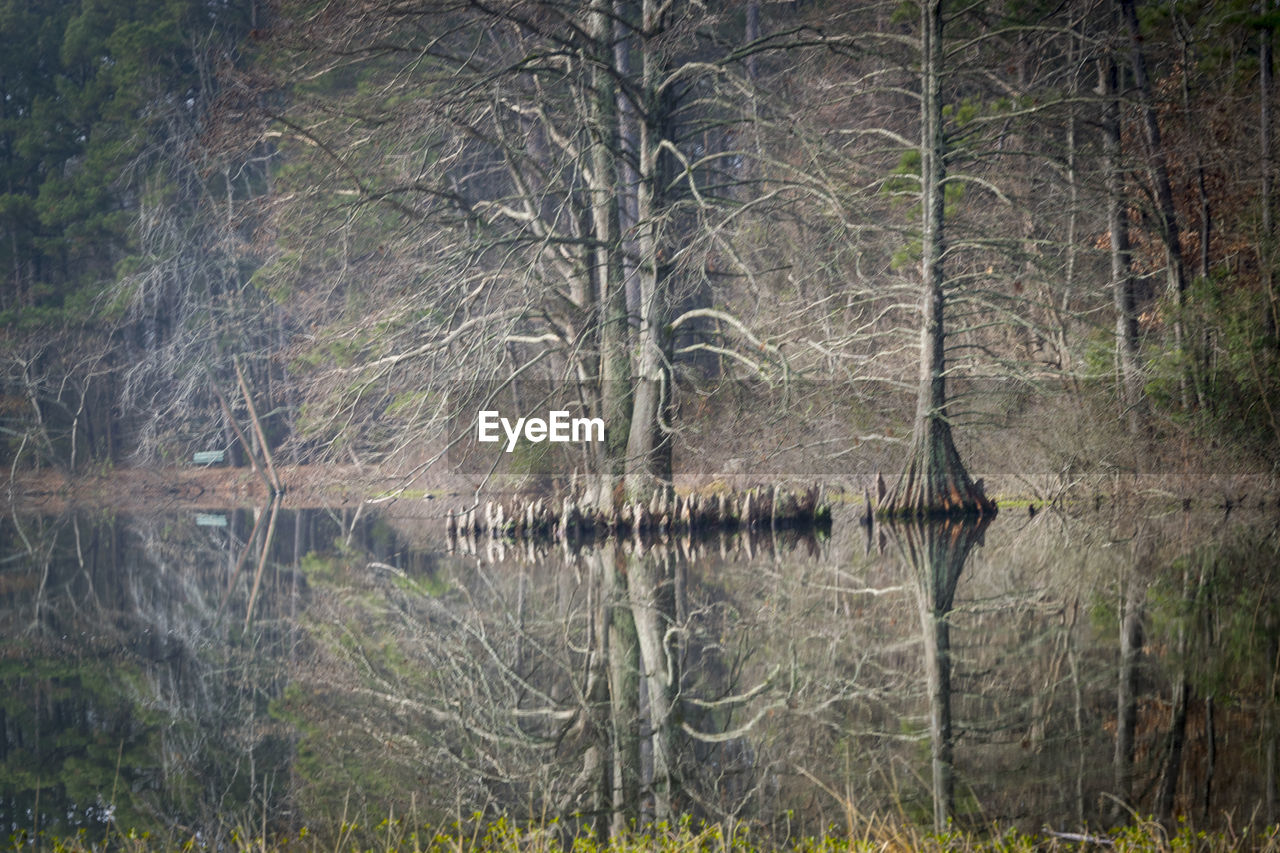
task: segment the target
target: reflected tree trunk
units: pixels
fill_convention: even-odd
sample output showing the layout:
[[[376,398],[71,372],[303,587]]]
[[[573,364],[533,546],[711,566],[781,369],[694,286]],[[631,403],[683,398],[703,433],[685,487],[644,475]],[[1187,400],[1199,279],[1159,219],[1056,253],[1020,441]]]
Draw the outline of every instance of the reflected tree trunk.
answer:
[[[1207,822],[1213,794],[1213,783],[1216,759],[1216,738],[1214,714],[1214,700],[1212,694],[1204,700],[1206,754],[1205,762],[1206,766],[1203,783],[1201,801],[1201,822]]]
[[[1173,703],[1169,740],[1167,765],[1160,784],[1157,807],[1157,813],[1162,819],[1169,820],[1173,816],[1178,784],[1181,773],[1187,726],[1188,710],[1191,697],[1191,688],[1187,678],[1185,662],[1180,665],[1174,687]]]
[[[1176,640],[1177,668],[1173,688],[1173,700],[1165,771],[1162,777],[1157,800],[1157,814],[1164,820],[1172,819],[1179,780],[1181,774],[1187,734],[1188,714],[1193,691],[1188,675],[1188,657],[1189,653],[1188,628],[1184,618],[1178,622]],[[1195,602],[1204,586],[1205,574],[1202,569],[1195,587],[1191,583],[1190,569],[1184,567],[1182,597],[1184,605],[1183,614],[1195,613]]]
[[[1267,738],[1264,745],[1266,772],[1265,794],[1266,802],[1266,819],[1269,824],[1275,823],[1277,812],[1277,798],[1276,737],[1274,730]]]
[[[907,520],[884,523],[881,528],[895,541],[914,573],[925,651],[925,660],[929,705],[932,793],[935,830],[942,831],[946,828],[954,810],[954,773],[951,694],[951,647],[948,615],[953,606],[956,587],[968,556],[974,547],[980,545],[991,516],[951,518],[937,521]]]
[[[599,621],[599,639],[607,659],[608,721],[607,732],[609,757],[606,784],[609,819],[608,835],[616,837],[623,833],[638,816],[640,767],[639,736],[639,654],[635,623],[628,602],[625,560],[614,540],[602,544],[592,557],[600,584]]]
[[[1131,578],[1127,591],[1120,620],[1120,655],[1117,697],[1117,716],[1114,758],[1114,784],[1116,796],[1126,802],[1131,795],[1137,719],[1138,673],[1143,643],[1142,624],[1146,587]]]
[[[674,645],[677,628],[674,611],[671,557],[669,553],[660,549],[637,554],[629,561],[628,588],[645,698],[641,735],[648,749],[647,790],[652,799],[653,817],[657,822],[669,820],[673,817],[673,798],[679,787],[675,750],[678,721],[676,712],[680,679],[679,662]]]
[[[584,671],[585,681],[581,689],[583,704],[574,723],[567,732],[572,736],[561,739],[561,747],[571,754],[580,751],[582,769],[567,791],[567,798],[557,806],[562,811],[574,811],[574,804],[585,813],[586,824],[597,839],[607,836],[611,806],[611,784],[613,767],[611,702],[609,692],[609,583],[604,562],[598,553],[589,563],[591,571],[587,585],[587,608],[591,621],[589,646],[586,650]],[[521,665],[527,667],[529,662],[521,660]]]
[[[1073,716],[1075,740],[1078,753],[1074,792],[1074,815],[1077,826],[1085,826],[1085,818],[1086,738],[1084,724],[1084,694],[1081,683],[1078,659],[1073,630],[1068,653],[1073,691]]]

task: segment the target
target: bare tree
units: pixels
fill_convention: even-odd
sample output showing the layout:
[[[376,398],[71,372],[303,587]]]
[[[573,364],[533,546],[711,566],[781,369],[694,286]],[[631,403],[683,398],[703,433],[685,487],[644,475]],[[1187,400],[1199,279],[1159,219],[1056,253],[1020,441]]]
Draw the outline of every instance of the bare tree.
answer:
[[[986,497],[981,484],[971,481],[953,441],[947,401],[946,330],[945,223],[945,188],[948,145],[944,128],[942,86],[946,69],[944,60],[942,0],[921,0],[920,142],[921,220],[921,328],[919,389],[911,444],[904,473],[881,503],[881,513],[917,517],[937,515],[983,515],[995,512],[995,504]]]

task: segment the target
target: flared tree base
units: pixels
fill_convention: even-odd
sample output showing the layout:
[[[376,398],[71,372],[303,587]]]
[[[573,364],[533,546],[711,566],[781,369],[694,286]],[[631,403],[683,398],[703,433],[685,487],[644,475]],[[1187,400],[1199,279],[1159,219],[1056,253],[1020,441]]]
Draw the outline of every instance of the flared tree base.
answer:
[[[874,512],[881,517],[916,518],[987,517],[997,514],[996,504],[985,495],[982,482],[972,480],[965,469],[952,439],[949,424],[939,418],[931,418],[922,428],[916,430],[908,462],[897,482],[878,502]]]

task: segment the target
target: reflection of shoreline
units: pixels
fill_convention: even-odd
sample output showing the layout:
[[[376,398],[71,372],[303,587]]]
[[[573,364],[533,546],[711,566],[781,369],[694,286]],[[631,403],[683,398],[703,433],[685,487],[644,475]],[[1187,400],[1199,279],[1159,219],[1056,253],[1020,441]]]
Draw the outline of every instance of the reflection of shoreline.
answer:
[[[61,514],[73,508],[125,510],[146,514],[184,509],[221,510],[246,509],[271,503],[259,477],[248,467],[186,465],[166,468],[117,468],[99,473],[84,473],[72,476],[54,470],[15,472],[12,491],[0,488],[0,503],[21,513]],[[371,466],[331,465],[281,465],[276,468],[286,488],[282,508],[298,510],[354,506],[372,497],[405,486],[405,477],[379,471]]]
[[[555,560],[576,563],[594,558],[605,548],[619,548],[625,556],[672,556],[690,563],[713,559],[730,562],[799,557],[806,559],[816,558],[823,552],[827,538],[822,528],[779,527],[775,529],[718,529],[686,531],[675,533],[641,533],[633,531],[629,535],[617,536],[602,532],[588,537],[570,538],[533,538],[511,539],[486,535],[450,537],[448,553],[476,557],[491,565],[513,560],[522,565],[539,565]]]
[[[286,792],[263,783],[287,772],[282,732],[263,722],[262,707],[279,697],[298,635],[291,619],[305,604],[306,584],[297,571],[300,547],[332,540],[339,529],[329,518],[260,507],[201,517],[186,511],[149,515],[74,512],[56,516],[13,516],[0,526],[0,542],[8,546],[5,590],[0,616],[0,654],[15,664],[3,673],[5,740],[0,759],[0,820],[10,826],[95,841],[120,826],[163,837],[176,827],[197,826],[213,846],[221,846],[250,803],[283,811]]]
[[[1065,830],[1104,825],[1114,783],[1119,625],[1131,583],[1148,588],[1134,738],[1135,809],[1151,809],[1168,753],[1170,694],[1183,668],[1190,688],[1175,806],[1207,829],[1266,802],[1270,677],[1276,620],[1253,617],[1276,612],[1271,555],[1280,552],[1272,513],[1005,513],[985,530],[963,567],[963,588],[953,584],[965,535],[883,525],[867,554],[853,505],[843,505],[830,539],[786,530],[544,542],[478,541],[478,551],[446,556],[440,522],[389,517],[378,508],[279,514],[247,634],[242,628],[271,521],[270,507],[226,514],[226,527],[203,526],[194,512],[28,519],[0,525],[15,550],[30,542],[32,558],[6,565],[11,732],[39,728],[48,746],[76,708],[92,708],[97,720],[145,700],[133,719],[163,723],[130,731],[161,737],[159,752],[125,747],[120,779],[157,779],[148,808],[196,772],[241,780],[250,765],[296,782],[270,788],[270,813],[316,820],[366,790],[370,809],[382,809],[386,780],[418,804],[486,793],[451,760],[492,755],[507,773],[510,809],[523,814],[532,789],[558,814],[598,817],[601,826],[711,802],[770,833],[806,832],[843,819],[842,804],[815,797],[811,775],[866,814],[901,813],[929,824],[934,790],[951,801],[952,824],[972,829],[989,818],[1028,831],[1049,823]],[[121,735],[114,735],[91,767],[110,794]],[[188,823],[217,819],[213,808],[262,808],[253,801],[195,800]],[[929,718],[946,698],[952,731],[933,741]],[[43,821],[66,804],[50,791],[51,770],[39,794]],[[1217,733],[1210,798],[1205,757],[1209,728]],[[928,655],[950,665],[947,684],[934,684]],[[955,748],[940,755],[934,784],[932,743]],[[37,673],[17,657],[49,659]],[[796,822],[770,821],[793,808]]]

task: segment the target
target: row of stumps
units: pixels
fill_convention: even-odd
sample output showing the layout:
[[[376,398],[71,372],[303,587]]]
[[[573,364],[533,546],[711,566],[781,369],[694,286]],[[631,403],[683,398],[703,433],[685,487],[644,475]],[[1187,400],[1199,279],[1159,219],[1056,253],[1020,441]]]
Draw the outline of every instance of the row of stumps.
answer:
[[[625,557],[672,556],[691,566],[713,559],[722,564],[731,561],[750,561],[761,557],[771,562],[786,554],[799,553],[815,558],[820,552],[821,527],[793,527],[753,530],[715,528],[669,533],[646,534],[632,533],[624,536],[568,537],[557,539],[546,537],[528,537],[458,536],[449,541],[449,553],[473,557],[490,565],[509,563],[525,566],[564,565],[577,566],[583,560],[599,553],[606,543],[611,543]]]
[[[608,534],[657,533],[709,530],[749,530],[830,526],[831,508],[820,485],[797,489],[773,485],[708,494],[673,495],[666,490],[656,490],[648,502],[634,501],[610,507],[593,506],[576,493],[557,500],[540,497],[515,496],[449,512],[445,529],[449,538],[485,536],[518,538],[531,537],[573,538]]]

